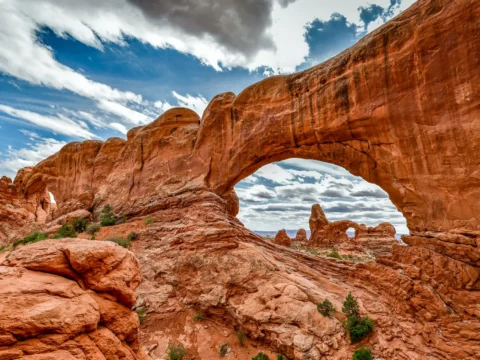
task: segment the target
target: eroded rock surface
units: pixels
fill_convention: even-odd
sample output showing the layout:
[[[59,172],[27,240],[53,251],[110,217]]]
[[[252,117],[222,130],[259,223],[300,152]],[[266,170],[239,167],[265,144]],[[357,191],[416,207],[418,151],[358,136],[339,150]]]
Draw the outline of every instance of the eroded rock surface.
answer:
[[[281,229],[276,235],[274,239],[274,243],[280,245],[288,247],[290,247],[292,243],[291,239],[288,235],[285,229]]]
[[[60,240],[46,240],[38,243],[20,247],[15,250],[0,255],[0,359],[78,359],[95,360],[116,359],[147,360],[147,356],[141,349],[138,340],[139,321],[136,313],[130,310],[135,303],[135,291],[140,283],[140,270],[138,262],[132,253],[111,242],[99,242],[75,239],[64,239]]]
[[[33,168],[20,171],[13,183],[3,178],[0,190],[1,239],[13,240],[12,231],[44,224],[77,210],[88,210],[96,220],[103,206],[110,203],[116,213],[138,222],[150,215],[154,223],[141,229],[140,239],[132,248],[139,258],[144,281],[138,290],[140,302],[149,308],[148,318],[142,328],[141,340],[147,351],[161,359],[170,340],[185,342],[193,354],[206,359],[218,353],[209,331],[198,333],[185,316],[199,308],[215,322],[234,331],[241,329],[254,341],[295,358],[349,359],[353,349],[345,337],[340,312],[327,320],[316,312],[315,305],[328,297],[339,311],[345,295],[351,291],[359,300],[362,314],[374,318],[377,330],[365,341],[380,359],[479,359],[480,351],[479,273],[480,261],[480,69],[479,2],[475,0],[418,0],[411,8],[336,57],[309,70],[286,76],[273,76],[244,90],[237,97],[231,92],[215,96],[201,119],[188,109],[170,109],[151,124],[130,130],[126,139],[72,143]],[[403,239],[409,246],[394,246],[391,255],[379,256],[376,263],[359,264],[307,255],[263,240],[244,228],[236,218],[239,205],[232,186],[265,164],[293,157],[332,162],[383,188],[406,218],[411,235]],[[96,319],[84,308],[75,312],[85,325],[76,339],[60,332],[63,327],[76,333],[81,331],[59,320],[59,334],[48,335],[48,344],[69,341],[106,353],[123,341],[107,326],[87,335]],[[87,273],[86,278],[89,291],[109,292],[123,304],[130,304],[134,297],[123,291],[113,294],[97,276]],[[0,337],[12,355],[20,357],[26,352],[8,334]],[[19,264],[9,268],[18,279],[38,272]],[[58,208],[52,213],[48,204],[48,191],[54,194]],[[53,349],[55,353],[65,357],[70,348]],[[36,348],[43,337],[32,338]],[[71,272],[59,262],[61,271]]]

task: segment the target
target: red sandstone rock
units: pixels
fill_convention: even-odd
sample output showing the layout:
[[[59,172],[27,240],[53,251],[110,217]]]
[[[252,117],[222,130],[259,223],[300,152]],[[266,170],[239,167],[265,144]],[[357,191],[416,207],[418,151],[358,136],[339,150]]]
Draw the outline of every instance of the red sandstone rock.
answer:
[[[302,243],[306,243],[308,239],[307,238],[307,233],[305,229],[302,228],[297,231],[295,239],[295,242]]]
[[[271,346],[296,358],[349,359],[354,349],[347,341],[339,318],[323,319],[314,306],[328,297],[338,309],[349,290],[359,299],[361,313],[375,319],[376,331],[366,341],[380,358],[391,359],[459,358],[471,360],[480,358],[480,320],[478,280],[480,236],[480,121],[480,40],[477,20],[480,16],[480,2],[473,0],[418,0],[411,8],[336,57],[309,70],[286,76],[270,77],[238,94],[228,93],[215,96],[201,119],[189,109],[172,109],[147,126],[130,129],[127,140],[117,139],[72,143],[33,168],[20,171],[12,184],[3,178],[0,193],[1,239],[11,239],[10,233],[31,225],[32,220],[42,224],[78,209],[91,210],[96,217],[107,202],[116,212],[132,217],[155,216],[155,222],[145,229],[133,249],[139,258],[145,280],[138,294],[151,311],[140,337],[157,357],[164,356],[168,341],[183,339],[198,358],[214,358],[218,353],[212,332],[198,330],[184,315],[198,306],[222,329],[238,327],[261,346]],[[332,162],[383,188],[406,218],[412,236],[404,238],[409,248],[394,246],[392,255],[380,257],[378,263],[357,264],[305,255],[264,241],[242,227],[233,216],[238,208],[232,193],[235,184],[265,164],[293,157]],[[68,337],[76,332],[89,331],[92,321],[91,312],[74,306],[80,295],[69,298],[74,313],[84,321],[84,328],[64,323],[58,312],[58,332],[22,341],[1,332],[0,337],[5,344],[0,355],[15,359],[40,348],[48,355],[70,350],[70,345],[102,354],[116,347],[127,358],[114,331],[124,333],[113,316],[110,322],[116,331],[97,326],[97,332]],[[77,255],[80,277],[90,291],[107,292],[124,304],[132,305],[134,287],[125,280],[130,265],[96,273],[91,269],[109,256],[90,262]],[[78,276],[68,265],[70,248],[61,248],[41,270],[56,278]],[[4,325],[20,333],[38,331],[26,321],[16,330],[8,313]],[[8,259],[23,268],[35,261],[25,253]],[[48,191],[54,194],[58,206],[53,215],[48,200]],[[24,278],[16,273],[19,289],[34,271],[29,268]],[[38,289],[40,300],[52,296]],[[39,322],[43,330],[55,325]],[[71,340],[64,350],[57,346]],[[331,231],[344,227],[333,223]],[[8,310],[11,302],[2,304]]]
[[[132,253],[113,243],[82,240],[51,240],[20,247],[16,250],[0,257],[0,358],[17,359],[82,359],[86,358],[94,360],[119,358],[132,359],[147,359],[138,345],[138,316],[128,308],[134,303],[134,292],[139,283],[139,270],[138,263]]]
[[[274,242],[276,244],[288,247],[292,246],[291,245],[291,239],[288,235],[285,229],[283,229],[278,232],[275,237]]]

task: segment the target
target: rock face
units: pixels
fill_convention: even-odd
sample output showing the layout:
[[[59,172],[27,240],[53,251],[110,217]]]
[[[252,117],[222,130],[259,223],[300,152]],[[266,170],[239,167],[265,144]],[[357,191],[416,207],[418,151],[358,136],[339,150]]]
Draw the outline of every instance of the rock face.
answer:
[[[111,242],[66,239],[64,240],[49,240],[18,248],[13,252],[0,255],[0,359],[90,359],[94,360],[113,359],[147,359],[138,342],[138,333],[139,321],[136,313],[129,309],[135,304],[135,291],[140,283],[140,274],[138,262],[132,253]]]
[[[412,7],[336,57],[309,70],[286,76],[272,76],[238,94],[228,93],[215,96],[201,119],[188,109],[170,109],[151,124],[130,130],[126,139],[72,143],[33,168],[20,171],[12,184],[4,178],[0,191],[1,239],[12,240],[11,232],[35,222],[40,225],[77,210],[88,210],[95,219],[108,202],[116,212],[138,220],[150,215],[153,220],[133,249],[139,258],[144,280],[138,291],[141,300],[152,310],[140,336],[151,355],[164,356],[168,340],[184,340],[198,358],[211,358],[212,340],[194,341],[197,331],[185,314],[196,307],[207,313],[216,323],[242,330],[251,338],[295,358],[349,359],[353,348],[347,341],[339,318],[325,319],[316,312],[316,304],[328,297],[338,310],[349,290],[359,299],[362,314],[371,316],[377,325],[374,334],[366,340],[377,356],[388,359],[480,359],[480,313],[479,309],[480,227],[480,41],[478,26],[480,2],[475,0],[418,0]],[[293,157],[320,160],[336,164],[383,188],[406,218],[411,235],[403,239],[409,246],[394,246],[391,255],[378,257],[378,263],[356,264],[306,255],[266,242],[244,228],[235,217],[239,204],[232,187],[265,164]],[[58,206],[53,215],[47,204],[48,191],[54,195]],[[95,321],[85,313],[85,334]],[[88,338],[96,344],[107,344],[94,335]]]
[[[291,239],[288,235],[285,229],[281,229],[276,235],[274,239],[274,243],[280,245],[288,247],[290,247],[292,242],[291,243]]]
[[[305,229],[302,228],[298,230],[296,234],[295,241],[297,243],[304,243],[306,244],[308,239],[307,238],[307,233]]]

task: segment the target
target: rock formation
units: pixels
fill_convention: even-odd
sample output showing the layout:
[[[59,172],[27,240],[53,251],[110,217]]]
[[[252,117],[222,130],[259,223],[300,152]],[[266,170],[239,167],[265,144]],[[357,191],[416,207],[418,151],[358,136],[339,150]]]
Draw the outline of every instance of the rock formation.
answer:
[[[0,359],[89,359],[93,360],[110,359],[147,359],[138,342],[139,321],[136,313],[130,310],[135,303],[135,291],[140,283],[140,271],[138,262],[132,253],[111,242],[101,242],[74,239],[48,240],[18,248],[14,251],[0,256]]]
[[[291,243],[291,239],[288,235],[285,229],[281,229],[276,235],[274,239],[274,243],[280,245],[288,247],[290,247],[292,242]]]
[[[305,229],[302,228],[297,231],[295,239],[294,238],[295,243],[306,244],[308,239],[307,238],[307,233]]]
[[[480,311],[478,307],[480,292],[480,69],[479,2],[475,0],[419,0],[408,10],[362,39],[359,43],[323,64],[292,75],[271,77],[244,90],[237,96],[230,92],[214,97],[201,118],[188,109],[171,109],[149,125],[130,130],[126,139],[72,143],[33,168],[18,172],[13,184],[2,179],[0,208],[2,241],[11,243],[15,232],[37,220],[38,226],[50,222],[46,195],[52,191],[57,203],[55,218],[80,209],[89,211],[95,219],[107,202],[118,213],[140,221],[148,214],[154,222],[143,230],[133,249],[139,259],[144,281],[138,290],[140,302],[149,308],[149,318],[141,329],[140,341],[149,353],[163,357],[169,341],[183,341],[197,358],[213,358],[213,335],[206,329],[197,332],[186,314],[197,309],[206,313],[211,321],[235,331],[240,328],[251,340],[295,358],[349,359],[354,347],[347,342],[340,317],[324,318],[316,311],[316,304],[328,297],[337,309],[350,290],[359,300],[361,312],[375,319],[376,331],[366,341],[380,358],[393,359],[480,359]],[[394,246],[391,255],[378,257],[377,263],[357,264],[300,254],[294,250],[268,243],[243,227],[235,217],[239,204],[232,186],[267,163],[294,157],[319,160],[336,164],[383,188],[406,218],[411,235],[403,239],[409,246]],[[81,328],[67,334],[88,334],[99,317],[98,312]],[[15,348],[7,334],[5,352]]]

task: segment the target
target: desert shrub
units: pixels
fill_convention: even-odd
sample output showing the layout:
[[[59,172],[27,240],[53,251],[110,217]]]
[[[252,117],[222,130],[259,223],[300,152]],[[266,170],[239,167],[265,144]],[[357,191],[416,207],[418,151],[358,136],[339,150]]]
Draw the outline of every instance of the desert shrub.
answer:
[[[352,360],[370,360],[372,359],[372,355],[370,349],[362,347],[354,352]]]
[[[357,300],[355,299],[351,293],[349,293],[346,298],[343,305],[342,310],[343,313],[349,318],[353,317],[358,319],[360,318],[360,314],[359,307]]]
[[[169,359],[172,360],[182,360],[186,354],[187,352],[186,348],[181,344],[177,344],[179,345],[169,345],[167,353]]]
[[[2,253],[6,251],[8,247],[9,246],[0,246],[0,253]]]
[[[355,321],[354,324],[350,325],[349,329],[350,333],[350,338],[352,343],[358,342],[371,333],[374,327],[374,323],[372,319],[368,317],[365,317]]]
[[[256,356],[251,359],[254,360],[269,360],[269,357],[263,353],[261,352],[256,355]]]
[[[108,204],[103,207],[100,217],[100,222],[102,226],[112,226],[116,224],[116,217],[112,210],[112,207]]]
[[[147,225],[151,224],[153,221],[152,217],[150,216],[149,216],[144,219],[144,223]]]
[[[93,224],[89,224],[86,228],[86,232],[91,235],[93,235],[100,230],[101,226],[101,224],[97,223],[91,223]]]
[[[77,237],[77,233],[76,233],[74,228],[71,225],[64,223],[54,236],[55,239],[68,238],[75,238]]]
[[[277,355],[277,360],[289,360],[289,359],[286,355],[280,354]]]
[[[138,239],[139,235],[139,234],[135,232],[131,232],[128,236],[127,238],[129,241],[133,241]]]
[[[24,245],[37,242],[43,240],[47,239],[47,235],[45,233],[41,232],[33,232],[22,239],[18,240],[13,244],[13,248],[15,248],[19,245]]]
[[[193,315],[192,319],[195,321],[199,322],[204,320],[205,318],[205,317],[204,313],[200,313],[202,312],[198,313],[195,313],[197,314]]]
[[[338,250],[337,248],[333,248],[331,252],[327,254],[327,257],[335,258],[337,259],[341,259],[341,257],[339,253],[338,254]]]
[[[317,310],[324,316],[328,317],[332,317],[336,310],[335,309],[332,303],[327,299],[326,298],[323,302],[317,305]]]
[[[124,215],[123,215],[117,219],[116,224],[122,224],[126,223],[127,219],[128,218]]]
[[[143,306],[141,306],[136,308],[136,312],[139,319],[140,324],[143,324],[145,321],[147,317],[147,308]]]
[[[119,245],[125,248],[127,248],[131,246],[131,242],[127,239],[123,239],[118,237],[112,237],[105,240],[108,241],[114,242]]]
[[[317,256],[321,254],[316,250],[317,249],[312,248],[306,248],[306,252],[310,253],[312,255]]]
[[[229,344],[228,343],[224,343],[220,345],[219,352],[219,356],[222,357],[226,356],[228,352],[229,348]]]
[[[245,344],[245,342],[247,338],[244,332],[240,330],[236,332],[236,335],[240,345],[242,348]]]
[[[77,233],[81,233],[85,231],[87,227],[89,222],[88,219],[83,219],[77,218],[79,219],[74,219],[72,223],[72,226]]]

